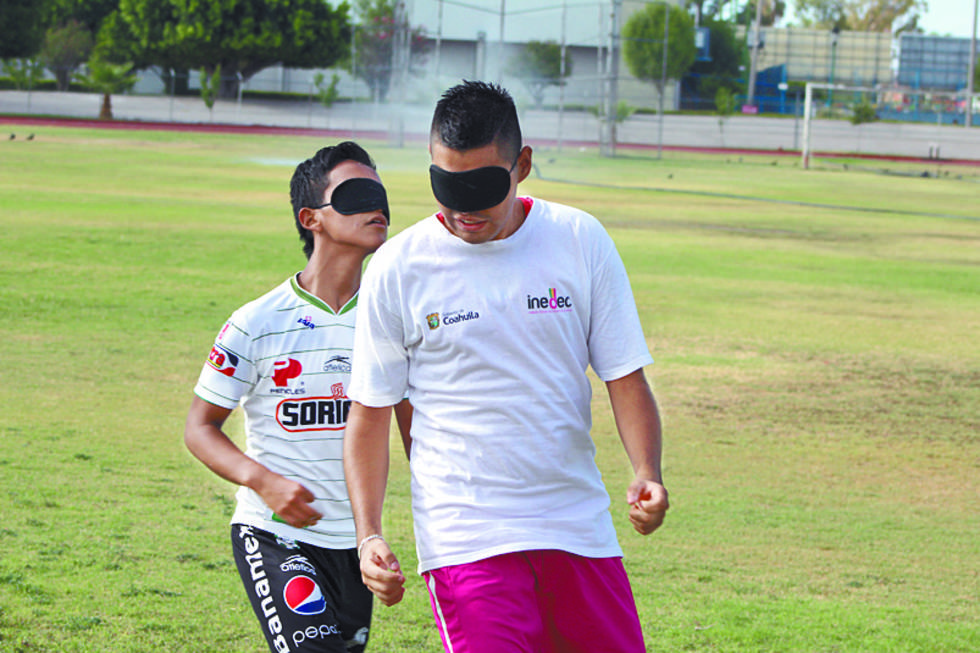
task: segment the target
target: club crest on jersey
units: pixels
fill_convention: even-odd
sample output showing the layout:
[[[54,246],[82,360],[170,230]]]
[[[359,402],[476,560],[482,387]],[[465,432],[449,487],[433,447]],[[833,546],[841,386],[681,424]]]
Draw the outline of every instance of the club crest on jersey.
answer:
[[[220,373],[229,377],[233,377],[239,362],[239,357],[220,345],[214,344],[211,350],[208,359],[208,364]]]
[[[430,330],[434,330],[438,328],[440,324],[440,317],[439,313],[432,313],[426,316],[426,321],[428,326]]]
[[[315,581],[307,576],[299,575],[289,580],[286,584],[284,590],[284,599],[289,609],[295,613],[308,616],[323,613],[326,608],[326,601],[319,587]]]
[[[276,537],[276,544],[283,548],[292,550],[299,549],[299,545],[294,539],[278,535]],[[283,523],[288,523],[273,512],[272,517],[273,521],[277,521]],[[283,571],[288,571],[284,569]]]

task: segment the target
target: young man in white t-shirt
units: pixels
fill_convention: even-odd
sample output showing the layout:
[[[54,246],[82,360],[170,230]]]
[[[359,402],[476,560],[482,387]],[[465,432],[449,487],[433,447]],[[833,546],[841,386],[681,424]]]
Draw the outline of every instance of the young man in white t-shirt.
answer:
[[[234,556],[248,596],[271,650],[346,653],[363,652],[368,637],[373,599],[360,580],[354,527],[343,473],[342,444],[350,403],[348,393],[356,309],[363,262],[387,237],[389,214],[386,193],[368,153],[351,141],[322,149],[297,167],[290,184],[294,217],[308,261],[304,269],[268,293],[238,309],[220,331],[197,383],[185,430],[185,441],[191,452],[219,476],[240,485],[231,533]],[[222,430],[225,420],[239,403],[245,412],[247,450],[243,453]],[[396,408],[400,426],[407,432],[411,409],[406,402]]]
[[[507,92],[493,84],[466,82],[447,91],[436,107],[430,137],[431,183],[440,211],[393,238],[372,258],[363,281],[350,394],[353,402],[345,444],[345,469],[358,536],[363,582],[388,606],[401,600],[405,579],[397,559],[382,536],[381,512],[387,476],[389,408],[407,393],[414,409],[410,459],[415,530],[419,562],[446,651],[556,653],[643,652],[643,637],[609,510],[610,501],[595,463],[591,429],[589,365],[607,385],[617,427],[636,474],[625,495],[635,530],[647,535],[661,524],[669,504],[661,476],[661,440],[659,412],[642,370],[651,360],[624,267],[610,238],[595,218],[581,211],[540,199],[517,196],[517,184],[531,172],[531,149],[523,146],[514,103]]]

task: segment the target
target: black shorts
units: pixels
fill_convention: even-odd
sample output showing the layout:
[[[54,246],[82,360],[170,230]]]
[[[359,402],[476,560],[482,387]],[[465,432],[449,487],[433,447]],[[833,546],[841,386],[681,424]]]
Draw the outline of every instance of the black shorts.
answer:
[[[325,653],[361,653],[364,649],[368,638],[372,607],[372,595],[362,582],[356,549],[335,550],[318,547],[282,538],[260,529],[233,523],[231,534],[235,560],[247,593],[271,650],[275,653],[294,651]]]

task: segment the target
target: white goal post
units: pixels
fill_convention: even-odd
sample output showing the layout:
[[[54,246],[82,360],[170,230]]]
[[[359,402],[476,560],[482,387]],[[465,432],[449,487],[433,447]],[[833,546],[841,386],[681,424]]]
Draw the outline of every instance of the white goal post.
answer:
[[[802,157],[802,167],[808,170],[810,163],[812,122],[814,117],[815,107],[813,90],[825,90],[832,94],[835,92],[859,94],[866,94],[874,99],[869,103],[877,108],[893,104],[894,100],[882,100],[881,97],[915,97],[917,105],[920,97],[930,102],[938,98],[955,103],[963,102],[964,111],[970,111],[980,94],[975,94],[971,97],[966,89],[957,92],[947,91],[920,90],[892,87],[873,87],[807,82],[805,88]],[[838,111],[836,117],[844,117]]]

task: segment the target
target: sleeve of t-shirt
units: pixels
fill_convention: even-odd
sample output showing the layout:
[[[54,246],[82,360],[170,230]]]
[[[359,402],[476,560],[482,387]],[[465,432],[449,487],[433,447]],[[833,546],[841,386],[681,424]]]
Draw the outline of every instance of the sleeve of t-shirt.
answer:
[[[229,409],[234,409],[240,401],[256,383],[256,370],[249,351],[252,341],[247,328],[247,323],[237,311],[225,324],[219,333],[204,365],[194,390],[196,395],[207,402]]]
[[[642,328],[626,269],[611,238],[597,222],[595,231],[589,241],[592,245],[592,312],[588,337],[590,364],[598,376],[605,382],[621,378],[653,362]]]
[[[379,270],[381,266],[377,253],[366,269],[359,293],[352,359],[351,380],[348,395],[351,399],[369,407],[393,406],[407,396],[408,382],[408,351],[404,341],[404,332],[398,302],[390,287],[392,281],[389,273]]]

